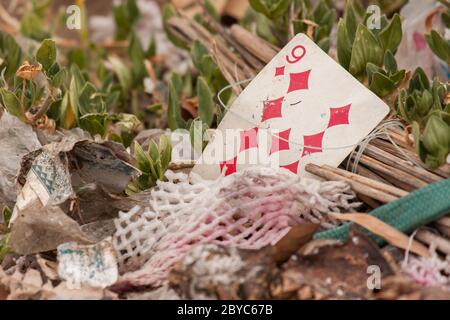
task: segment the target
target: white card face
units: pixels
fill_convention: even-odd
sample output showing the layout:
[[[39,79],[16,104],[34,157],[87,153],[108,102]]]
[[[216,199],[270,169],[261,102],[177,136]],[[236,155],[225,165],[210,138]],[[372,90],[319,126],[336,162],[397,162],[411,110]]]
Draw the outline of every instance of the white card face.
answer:
[[[359,141],[368,135],[383,119],[389,113],[389,107],[379,98],[332,59],[304,34],[299,34],[277,54],[274,58],[240,94],[226,114],[193,171],[207,179],[214,179],[222,173],[228,175],[251,166],[279,166],[303,176],[309,176],[304,168],[307,163],[326,164],[337,167],[353,149]]]

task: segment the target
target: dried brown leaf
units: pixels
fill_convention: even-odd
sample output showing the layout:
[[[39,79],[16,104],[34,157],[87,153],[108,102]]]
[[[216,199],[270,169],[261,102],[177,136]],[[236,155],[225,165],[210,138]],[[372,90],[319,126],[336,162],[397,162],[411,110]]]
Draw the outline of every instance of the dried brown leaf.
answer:
[[[389,243],[397,247],[401,248],[405,250],[409,250],[421,256],[430,257],[431,255],[427,248],[416,241],[413,240],[410,245],[410,240],[408,236],[404,234],[395,228],[389,225],[377,218],[367,214],[336,214],[332,213],[331,215],[336,218],[342,220],[347,221],[351,221],[362,226],[373,233],[385,239]]]

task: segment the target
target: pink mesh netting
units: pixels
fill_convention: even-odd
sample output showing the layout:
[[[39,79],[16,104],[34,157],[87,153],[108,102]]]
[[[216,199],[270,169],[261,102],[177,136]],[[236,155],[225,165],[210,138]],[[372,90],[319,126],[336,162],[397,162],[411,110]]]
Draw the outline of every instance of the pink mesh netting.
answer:
[[[450,255],[447,256],[445,260],[440,258],[433,247],[431,248],[432,254],[432,258],[420,257],[412,257],[407,261],[403,261],[402,270],[415,281],[419,284],[426,287],[444,287],[450,291]]]
[[[339,223],[327,215],[328,212],[352,211],[359,203],[352,202],[354,195],[349,185],[343,182],[321,182],[300,177],[284,169],[251,169],[212,181],[206,181],[194,174],[188,175],[181,173],[166,172],[168,181],[159,181],[156,187],[151,191],[148,208],[135,207],[128,212],[120,212],[119,217],[115,220],[116,232],[113,240],[122,274],[119,284],[159,286],[164,283],[171,268],[193,245],[211,243],[226,246],[233,246],[244,249],[259,249],[267,245],[274,244],[288,232],[292,225],[307,221],[320,224],[326,229]]]

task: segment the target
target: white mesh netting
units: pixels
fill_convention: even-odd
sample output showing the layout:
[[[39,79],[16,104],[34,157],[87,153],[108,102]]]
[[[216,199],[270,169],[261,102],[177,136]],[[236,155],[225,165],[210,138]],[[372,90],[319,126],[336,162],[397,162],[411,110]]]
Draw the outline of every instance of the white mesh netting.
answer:
[[[115,221],[116,231],[113,240],[122,274],[120,283],[136,286],[145,285],[159,286],[164,283],[171,268],[193,245],[210,243],[247,249],[259,249],[267,245],[274,244],[288,232],[292,225],[307,221],[321,224],[325,229],[339,224],[327,212],[351,212],[359,203],[352,202],[355,197],[349,185],[343,182],[321,182],[300,177],[284,169],[251,169],[212,181],[206,181],[194,174],[174,173],[170,171],[166,173],[167,181],[159,181],[156,187],[151,190],[148,208],[135,207],[128,212],[121,212]]]

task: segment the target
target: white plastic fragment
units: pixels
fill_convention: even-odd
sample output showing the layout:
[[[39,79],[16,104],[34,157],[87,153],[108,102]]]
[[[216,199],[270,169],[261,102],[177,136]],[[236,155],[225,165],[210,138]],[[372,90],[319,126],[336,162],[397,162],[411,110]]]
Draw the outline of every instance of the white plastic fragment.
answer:
[[[36,135],[31,126],[24,123],[16,117],[11,115],[7,111],[0,115],[0,199],[1,200],[3,196],[8,202],[14,202],[16,199],[16,180],[20,165],[21,158],[30,152],[41,148],[41,146]]]
[[[118,278],[118,271],[116,257],[110,237],[94,245],[79,245],[75,242],[71,242],[60,245],[57,250],[58,256],[58,273],[61,278],[67,281],[68,286],[74,288],[79,288],[84,286],[96,288],[105,288],[115,283]]]

